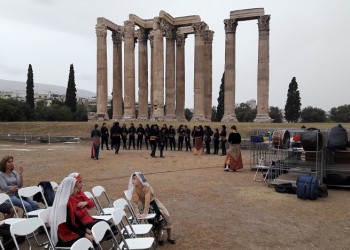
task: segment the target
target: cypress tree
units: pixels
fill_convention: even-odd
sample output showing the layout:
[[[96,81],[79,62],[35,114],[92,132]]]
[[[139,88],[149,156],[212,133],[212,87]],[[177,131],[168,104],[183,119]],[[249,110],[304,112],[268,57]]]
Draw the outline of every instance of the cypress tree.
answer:
[[[68,84],[66,92],[66,96],[65,105],[70,108],[71,112],[74,113],[75,113],[77,109],[76,90],[75,80],[74,73],[74,67],[72,63],[70,66],[70,70]]]
[[[297,122],[300,117],[301,111],[301,107],[300,94],[298,89],[298,85],[294,76],[288,88],[288,90],[287,99],[285,107],[285,119],[289,122]]]
[[[219,94],[219,96],[217,100],[218,102],[218,104],[216,112],[216,121],[221,121],[222,118],[224,114],[224,78],[225,72],[224,72],[222,77],[221,82]]]
[[[33,73],[32,66],[33,65],[29,64],[27,76],[27,80],[26,85],[27,83],[26,90],[26,102],[31,109],[34,109],[34,86]]]

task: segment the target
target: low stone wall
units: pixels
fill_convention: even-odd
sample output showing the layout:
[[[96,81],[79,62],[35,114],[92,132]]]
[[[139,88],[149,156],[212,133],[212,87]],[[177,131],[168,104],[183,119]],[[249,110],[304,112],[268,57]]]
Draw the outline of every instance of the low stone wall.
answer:
[[[9,135],[0,135],[0,140],[27,143],[52,143],[73,142],[80,142],[78,141],[89,139],[86,137],[64,136],[51,136],[45,135],[47,136],[37,135],[20,135],[13,134]]]

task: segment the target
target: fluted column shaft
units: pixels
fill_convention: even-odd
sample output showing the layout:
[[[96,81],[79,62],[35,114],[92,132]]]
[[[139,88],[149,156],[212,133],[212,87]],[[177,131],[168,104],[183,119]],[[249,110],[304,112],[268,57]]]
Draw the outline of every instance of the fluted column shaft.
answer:
[[[166,39],[166,78],[165,82],[166,90],[165,88],[166,95],[165,104],[166,102],[165,109],[166,120],[175,120],[176,116],[175,115],[175,63],[175,45],[176,29],[172,26],[170,26],[165,29]]]
[[[205,82],[204,89],[204,112],[205,118],[207,121],[211,121],[212,111],[212,44],[214,32],[215,31],[207,30],[204,33],[204,48],[205,46],[204,53],[205,51],[204,58],[204,78]]]
[[[254,121],[257,122],[267,122],[271,120],[269,116],[269,27],[270,15],[263,15],[258,20],[259,33],[258,68],[258,77],[257,82],[258,80],[257,107],[257,113],[256,117]]]
[[[124,24],[124,114],[123,119],[127,120],[131,120],[135,119],[135,59],[134,50],[135,46],[134,33],[134,28],[135,24],[130,21],[125,21]]]
[[[226,37],[225,42],[225,59],[224,94],[224,115],[221,121],[226,122],[230,121],[235,122],[237,121],[235,113],[235,42],[236,28],[238,23],[236,19],[224,19]]]
[[[108,119],[107,108],[107,41],[106,43],[107,30],[106,25],[97,23],[96,27],[97,45],[97,117]]]
[[[151,79],[150,88],[150,117],[153,117],[153,96],[154,98],[153,89],[154,84],[153,71],[154,71],[153,68],[153,39],[154,37],[153,32],[152,30],[148,36],[149,41],[150,39],[150,45],[151,53],[150,51],[151,58],[150,62],[151,64],[150,69],[151,67],[151,74],[150,81]]]
[[[122,110],[122,101],[123,103],[122,96],[122,34],[119,32],[114,31],[112,34],[113,48],[113,119],[118,119],[116,120],[122,119],[123,115]]]
[[[199,22],[201,23],[196,23],[192,25],[195,35],[195,46],[194,69],[194,112],[192,120],[195,121],[205,121],[204,110],[204,90],[203,92],[204,86],[204,42],[203,33],[207,25],[203,22]]]
[[[155,18],[153,30],[153,52],[152,50],[153,58],[152,64],[153,82],[153,115],[152,120],[164,120],[164,60],[163,37],[163,32],[160,27],[160,22],[161,22],[160,18]]]
[[[185,119],[185,40],[187,36],[184,34],[177,33],[176,40],[176,116],[177,120],[182,121],[186,120]]]
[[[138,93],[138,119],[141,120],[147,120],[148,118],[148,66],[147,47],[148,33],[145,29],[141,28],[140,29],[140,33],[138,39],[139,48],[138,69],[138,84],[139,88]]]

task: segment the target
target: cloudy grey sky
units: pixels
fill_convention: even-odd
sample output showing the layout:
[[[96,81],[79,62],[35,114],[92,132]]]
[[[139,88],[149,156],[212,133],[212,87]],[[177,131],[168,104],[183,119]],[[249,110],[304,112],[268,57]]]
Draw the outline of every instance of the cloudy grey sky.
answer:
[[[229,18],[230,11],[251,8],[265,8],[265,14],[271,15],[270,26],[270,94],[269,105],[284,108],[289,83],[294,76],[297,80],[301,97],[302,107],[313,106],[327,111],[334,107],[350,103],[349,96],[349,82],[350,34],[349,30],[350,18],[350,1],[346,0],[329,1],[325,0],[254,0],[185,0],[170,1],[164,0],[34,0],[1,0],[0,17],[0,79],[26,82],[28,65],[32,63],[35,82],[63,86],[67,85],[70,64],[74,63],[76,87],[96,92],[96,43],[95,26],[97,17],[104,17],[121,26],[131,13],[146,19],[156,17],[161,9],[175,17],[193,15],[199,15],[215,33],[213,43],[213,105],[217,105],[217,99],[224,67],[225,36],[223,20]],[[257,98],[257,79],[258,29],[256,20],[239,22],[236,34],[236,102],[242,102]],[[190,35],[186,42],[186,107],[193,108],[193,76],[194,38]],[[109,66],[108,93],[112,92],[112,45],[110,34],[108,34],[108,54]]]

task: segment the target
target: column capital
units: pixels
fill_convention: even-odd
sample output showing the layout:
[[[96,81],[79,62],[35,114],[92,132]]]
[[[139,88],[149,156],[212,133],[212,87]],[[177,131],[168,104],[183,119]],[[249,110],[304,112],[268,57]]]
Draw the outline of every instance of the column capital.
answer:
[[[165,25],[164,28],[165,33],[165,37],[168,39],[170,39],[174,40],[176,37],[176,32],[177,30],[175,26],[169,25]]]
[[[258,19],[258,25],[259,31],[269,31],[270,29],[269,27],[270,15],[263,15],[265,16],[260,16]]]
[[[192,27],[194,30],[195,35],[202,35],[204,31],[207,27],[207,24],[204,22],[200,22],[192,24]]]
[[[214,31],[210,30],[205,30],[204,33],[204,42],[212,43],[213,41],[213,39]]]
[[[139,32],[137,36],[138,42],[143,44],[147,44],[148,34],[149,33],[146,29],[142,28],[141,29],[140,27]]]
[[[121,44],[123,40],[123,37],[121,32],[117,31],[113,31],[112,34],[112,40],[114,44]]]
[[[236,30],[238,23],[237,19],[225,19],[224,21],[225,29],[225,33],[235,33],[236,31]]]
[[[107,35],[107,29],[106,25],[102,23],[103,24],[99,23],[101,24],[96,24],[95,29],[97,38],[98,37],[106,37]]]
[[[183,34],[179,32],[177,32],[176,35],[176,43],[179,44],[185,44],[185,40],[187,37],[187,35],[185,34]]]
[[[161,30],[163,31],[164,29],[164,22],[163,18],[158,17],[154,17],[153,25],[153,29],[154,31]]]
[[[127,20],[128,21],[124,21],[124,33],[123,31],[124,38],[133,38],[134,36],[135,23]]]

